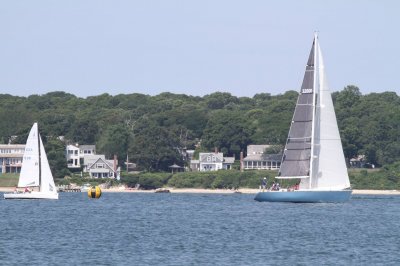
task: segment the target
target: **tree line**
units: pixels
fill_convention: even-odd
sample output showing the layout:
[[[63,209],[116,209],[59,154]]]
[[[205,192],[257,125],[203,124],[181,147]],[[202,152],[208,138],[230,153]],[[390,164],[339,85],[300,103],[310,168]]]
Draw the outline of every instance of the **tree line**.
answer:
[[[154,96],[136,93],[115,95],[104,94],[85,98],[81,98],[68,93],[58,91],[40,95],[33,95],[26,97],[13,96],[8,94],[0,94],[0,142],[25,143],[30,127],[37,121],[46,146],[47,154],[52,167],[59,178],[68,173],[64,156],[66,140],[70,143],[95,144],[98,152],[109,158],[116,154],[121,165],[127,155],[141,170],[152,171],[168,171],[168,166],[176,163],[182,165],[186,162],[181,152],[185,149],[195,149],[199,151],[212,151],[216,148],[227,156],[234,156],[238,158],[241,151],[245,151],[248,144],[259,144],[284,145],[298,95],[297,91],[288,91],[282,94],[274,95],[267,93],[256,94],[252,97],[237,97],[225,92],[216,92],[202,97],[180,94],[164,93]],[[394,92],[373,93],[362,95],[356,86],[347,86],[342,91],[332,93],[345,155],[347,159],[363,154],[370,163],[380,166],[400,161],[400,97]],[[59,137],[64,136],[64,143]]]

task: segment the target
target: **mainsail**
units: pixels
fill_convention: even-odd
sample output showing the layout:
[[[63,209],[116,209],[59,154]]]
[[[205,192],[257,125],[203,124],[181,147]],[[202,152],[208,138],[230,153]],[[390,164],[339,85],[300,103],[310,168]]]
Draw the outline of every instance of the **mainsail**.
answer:
[[[315,40],[314,40],[308,60],[304,77],[300,92],[295,109],[287,140],[282,160],[279,174],[279,178],[304,178],[310,176],[311,141],[312,143],[312,127],[314,112],[313,104],[314,98],[315,70]]]
[[[35,187],[39,186],[39,147],[38,140],[39,142],[38,133],[38,127],[36,122],[34,124],[30,131],[26,144],[25,148],[20,176],[18,184],[18,187]]]
[[[40,192],[50,192],[57,193],[53,178],[48,161],[44,147],[38,131],[38,127],[37,123],[34,123],[29,134],[26,144],[18,186],[19,187],[39,187]]]

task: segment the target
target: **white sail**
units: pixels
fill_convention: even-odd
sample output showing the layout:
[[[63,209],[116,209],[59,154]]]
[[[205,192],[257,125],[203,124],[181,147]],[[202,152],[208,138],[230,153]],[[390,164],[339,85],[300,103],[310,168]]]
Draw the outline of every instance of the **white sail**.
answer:
[[[350,184],[346,165],[341,141],[333,104],[325,72],[323,59],[320,47],[321,46],[317,45],[318,71],[319,88],[317,98],[315,141],[314,163],[315,165],[312,178],[312,188],[340,189],[349,188]]]
[[[26,144],[24,153],[22,166],[19,180],[18,187],[30,187],[39,186],[39,161],[38,128],[37,123],[34,123],[30,131]]]
[[[43,192],[53,193],[57,193],[56,187],[55,186],[53,177],[48,161],[47,157],[41,138],[38,139],[40,139],[40,143],[41,163],[41,182],[40,191]]]

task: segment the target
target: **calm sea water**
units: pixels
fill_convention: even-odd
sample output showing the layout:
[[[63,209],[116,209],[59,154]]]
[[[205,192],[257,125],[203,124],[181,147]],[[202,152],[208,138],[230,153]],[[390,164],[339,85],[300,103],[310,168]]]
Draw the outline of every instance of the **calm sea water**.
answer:
[[[254,195],[238,194],[221,195],[209,194],[152,194],[130,193],[104,193],[99,200],[88,199],[86,193],[62,193],[58,201],[3,200],[3,196],[0,192],[0,265],[7,265],[400,265],[400,196],[354,196],[350,202],[343,204],[317,204],[261,203],[253,200]]]

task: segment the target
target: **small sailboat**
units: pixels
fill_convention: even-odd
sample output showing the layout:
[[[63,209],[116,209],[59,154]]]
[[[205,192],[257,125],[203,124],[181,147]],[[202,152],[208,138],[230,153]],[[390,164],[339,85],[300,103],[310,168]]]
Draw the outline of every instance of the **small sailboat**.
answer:
[[[4,194],[4,199],[58,199],[58,194],[50,168],[46,154],[38,129],[37,123],[34,123],[31,129],[26,143],[18,186],[20,188],[24,188],[25,192],[18,192],[17,190],[13,193]]]
[[[310,54],[308,60],[303,81],[291,124],[282,158],[280,170],[276,179],[296,179],[300,182],[294,187],[286,189],[277,188],[259,192],[254,199],[260,201],[285,202],[344,202],[349,200],[352,194],[335,113],[329,88],[327,83],[322,55],[317,34],[315,34]]]

